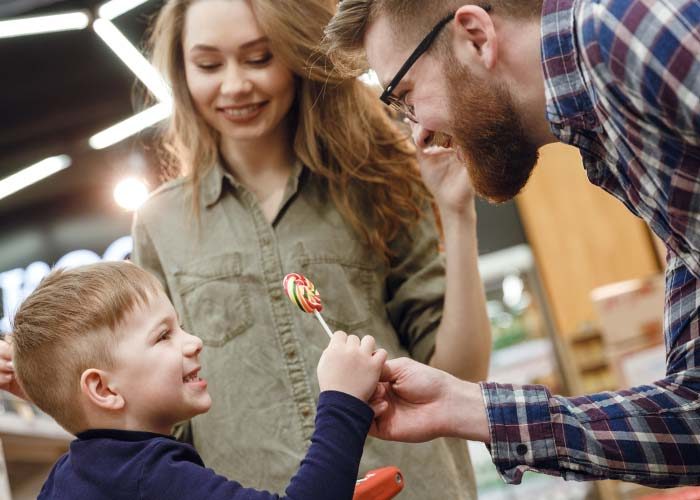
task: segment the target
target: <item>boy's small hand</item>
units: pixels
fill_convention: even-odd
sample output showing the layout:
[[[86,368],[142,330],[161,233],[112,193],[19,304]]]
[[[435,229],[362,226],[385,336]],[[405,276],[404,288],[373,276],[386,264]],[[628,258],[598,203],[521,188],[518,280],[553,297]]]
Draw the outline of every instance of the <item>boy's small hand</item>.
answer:
[[[332,390],[344,392],[367,402],[374,393],[385,361],[388,353],[383,349],[375,350],[376,345],[373,337],[368,335],[360,339],[354,335],[349,335],[339,331],[334,334],[328,346],[322,355],[318,365],[317,372],[321,391]]]

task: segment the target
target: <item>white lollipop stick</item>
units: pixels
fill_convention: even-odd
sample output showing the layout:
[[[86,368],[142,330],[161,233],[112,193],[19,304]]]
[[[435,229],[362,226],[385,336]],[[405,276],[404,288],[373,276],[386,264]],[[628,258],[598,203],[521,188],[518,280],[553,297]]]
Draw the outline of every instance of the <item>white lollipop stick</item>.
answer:
[[[330,338],[332,338],[332,332],[327,324],[321,315],[318,311],[314,311],[314,314]]]

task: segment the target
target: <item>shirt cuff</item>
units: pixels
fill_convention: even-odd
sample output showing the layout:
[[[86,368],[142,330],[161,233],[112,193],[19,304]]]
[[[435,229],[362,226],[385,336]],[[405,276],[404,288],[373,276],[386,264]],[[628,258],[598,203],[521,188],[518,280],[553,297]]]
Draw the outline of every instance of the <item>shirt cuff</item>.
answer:
[[[491,442],[488,446],[495,466],[506,483],[519,484],[525,471],[529,470],[556,475],[560,474],[555,437],[549,403],[551,396],[546,387],[538,385],[521,386],[484,382],[480,384],[488,417]]]
[[[361,400],[349,394],[343,392],[331,390],[327,390],[320,393],[319,398],[318,407],[325,406],[333,406],[342,408],[351,412],[359,417],[363,421],[370,423],[374,417],[374,412],[368,404]]]

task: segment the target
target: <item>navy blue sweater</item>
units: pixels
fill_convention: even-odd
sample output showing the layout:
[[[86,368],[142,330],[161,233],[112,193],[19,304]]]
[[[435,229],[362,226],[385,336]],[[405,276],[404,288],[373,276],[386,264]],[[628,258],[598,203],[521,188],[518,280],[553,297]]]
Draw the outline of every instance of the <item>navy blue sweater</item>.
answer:
[[[365,439],[373,416],[372,410],[362,401],[341,392],[327,391],[321,393],[317,410],[316,425],[309,449],[296,475],[291,479],[284,497],[272,493],[245,488],[238,483],[216,474],[213,470],[206,468],[195,449],[169,436],[147,432],[116,430],[90,430],[78,434],[76,439],[71,443],[69,452],[62,456],[54,466],[40,494],[38,499],[85,500],[207,499],[211,500],[226,499],[247,500],[278,499],[282,498],[302,500],[340,500],[352,498]]]

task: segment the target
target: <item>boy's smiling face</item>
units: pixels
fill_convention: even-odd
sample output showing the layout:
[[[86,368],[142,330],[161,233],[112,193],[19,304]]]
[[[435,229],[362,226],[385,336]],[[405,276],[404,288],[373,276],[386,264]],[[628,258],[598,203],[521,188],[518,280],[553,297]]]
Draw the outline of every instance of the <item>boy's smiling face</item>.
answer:
[[[151,298],[147,304],[138,304],[118,328],[120,340],[114,353],[115,367],[111,372],[110,384],[124,399],[125,428],[169,434],[174,424],[209,410],[212,401],[207,389],[207,382],[199,377],[200,364],[199,357],[202,347],[202,340],[186,332],[179,326],[178,317],[170,301],[162,291]]]

